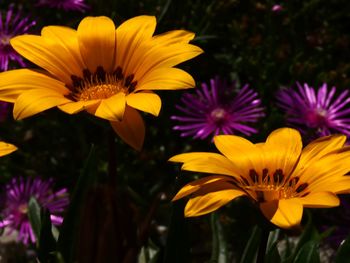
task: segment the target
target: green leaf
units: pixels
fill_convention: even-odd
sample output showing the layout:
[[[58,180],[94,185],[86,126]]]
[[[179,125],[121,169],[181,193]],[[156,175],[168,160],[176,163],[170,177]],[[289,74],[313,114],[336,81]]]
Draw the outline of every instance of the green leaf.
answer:
[[[41,225],[41,210],[40,206],[37,201],[34,197],[31,197],[28,204],[28,215],[31,226],[33,231],[36,238],[37,246],[39,246],[40,237]]]
[[[346,240],[341,244],[337,252],[336,259],[335,258],[335,263],[340,263],[347,262],[349,260],[350,256],[350,236],[348,236]]]
[[[318,241],[314,241],[312,240],[310,241],[305,243],[302,248],[301,248],[297,254],[293,263],[319,263],[320,261],[318,246]]]
[[[96,155],[94,146],[92,145],[88,156],[85,162],[77,183],[73,192],[71,199],[60,233],[58,240],[58,249],[64,258],[65,262],[69,263],[74,261],[74,256],[77,240],[77,230],[79,229],[79,225],[81,214],[82,203],[90,185],[92,185],[95,177],[96,167]]]
[[[277,246],[281,230],[280,229],[276,229],[276,230],[270,232],[269,234],[268,241],[267,245],[265,258],[265,262],[277,263],[281,262],[281,257],[277,248]]]
[[[40,241],[39,243],[40,245],[38,249],[38,257],[41,263],[42,262],[52,262],[49,260],[53,260],[54,256],[53,254],[56,250],[56,242],[53,236],[51,220],[49,211],[45,210],[42,214],[41,220],[42,224],[40,231]]]
[[[248,241],[241,258],[240,263],[252,263],[256,262],[256,259],[260,243],[260,241],[262,233],[261,229],[257,226],[255,226],[252,231],[252,233],[250,238]]]
[[[154,263],[159,262],[160,250],[150,239],[148,242],[148,245],[141,248],[141,250],[139,254],[138,261],[136,262],[141,263]]]
[[[280,229],[276,229],[276,230],[270,232],[269,234],[267,246],[267,251],[269,251],[272,247],[273,246],[274,246],[277,241],[278,241],[281,230]]]
[[[317,230],[313,224],[312,221],[312,217],[311,213],[307,210],[306,209],[307,218],[307,222],[305,226],[304,230],[294,250],[294,251],[290,257],[286,259],[286,262],[293,262],[295,259],[301,248],[308,242],[312,240],[318,241],[320,240],[320,236]]]
[[[214,262],[218,262],[223,263],[228,262],[227,249],[226,242],[222,225],[220,223],[217,212],[213,212],[210,216],[211,221],[212,237],[212,250],[211,261]]]
[[[52,234],[56,242],[58,241],[59,231],[56,226],[52,225]]]
[[[56,251],[57,252],[53,252],[52,254],[54,258],[54,261],[52,262],[59,263],[65,263],[64,259],[61,253]]]
[[[323,232],[319,234],[319,240],[322,240],[328,237],[336,230],[336,226],[334,226],[329,228]]]
[[[157,20],[158,24],[161,21],[167,12],[172,1],[173,0],[167,0],[164,5],[161,12],[158,17]]]
[[[277,248],[278,241],[275,241],[270,247],[267,251],[265,258],[265,262],[272,263],[280,263],[281,261],[281,257]]]
[[[319,238],[318,237],[318,233],[312,222],[312,218],[311,213],[308,212],[307,214],[308,218],[307,223],[301,236],[295,250],[295,253],[299,253],[298,252],[308,241]]]
[[[294,249],[293,245],[291,241],[286,234],[284,237],[285,246],[283,250],[282,250],[280,255],[282,259],[283,262],[286,263],[292,262],[293,258],[293,249]]]

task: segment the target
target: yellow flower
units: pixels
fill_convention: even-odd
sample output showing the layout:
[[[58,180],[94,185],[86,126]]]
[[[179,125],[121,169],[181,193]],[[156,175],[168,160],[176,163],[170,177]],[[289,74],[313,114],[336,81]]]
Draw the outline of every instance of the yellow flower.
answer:
[[[214,137],[215,146],[222,154],[201,152],[180,154],[173,157],[169,161],[184,163],[181,169],[191,171],[214,174],[189,183],[183,187],[173,199],[177,200],[186,196],[191,196],[185,208],[185,215],[189,217],[202,215],[214,211],[239,196],[248,196],[258,205],[264,216],[274,224],[282,228],[289,228],[299,224],[302,217],[303,207],[320,208],[334,207],[339,205],[337,194],[350,192],[350,176],[344,176],[350,169],[350,146],[343,147],[347,136],[335,135],[320,138],[312,142],[303,149],[300,135],[298,131],[288,128],[282,128],[276,130],[269,135],[265,143],[254,144],[241,137],[230,135],[221,135]]]
[[[69,114],[74,114],[84,110],[96,116],[110,121],[114,129],[127,143],[136,148],[141,148],[143,141],[145,128],[141,117],[136,109],[158,116],[161,106],[161,98],[150,90],[174,90],[194,87],[194,79],[183,70],[173,67],[202,53],[201,48],[187,43],[195,37],[193,33],[182,30],[176,30],[153,36],[156,25],[156,17],[148,16],[140,16],[127,20],[117,28],[111,19],[103,17],[86,17],[80,23],[77,30],[59,26],[48,26],[43,28],[40,36],[32,35],[22,35],[11,39],[11,44],[17,52],[44,70],[19,69],[6,72],[0,74],[0,100],[14,103],[14,119],[22,119],[56,106],[61,110]]]
[[[17,150],[17,147],[11,144],[0,141],[0,157],[7,155]]]

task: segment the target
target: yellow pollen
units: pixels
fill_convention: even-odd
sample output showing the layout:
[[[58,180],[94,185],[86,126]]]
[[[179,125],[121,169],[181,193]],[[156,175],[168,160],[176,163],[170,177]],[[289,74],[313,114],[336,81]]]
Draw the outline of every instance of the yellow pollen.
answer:
[[[296,193],[294,187],[286,186],[265,185],[258,185],[254,186],[245,186],[244,189],[248,191],[251,191],[257,193],[257,195],[261,194],[263,198],[263,201],[269,201],[273,200],[286,199],[294,197]]]
[[[213,110],[210,114],[210,116],[214,119],[212,120],[219,121],[224,119],[226,115],[226,111],[224,109],[220,108],[217,108]]]
[[[81,91],[78,97],[78,100],[84,101],[98,99],[106,99],[116,94],[122,90],[119,85],[111,84],[101,84],[97,85],[88,87],[84,87]]]
[[[72,86],[67,87],[72,90],[70,97],[77,101],[100,100],[107,99],[121,92],[128,94],[134,91],[138,82],[134,78],[134,74],[131,74],[125,77],[124,76],[121,68],[119,67],[112,73],[106,73],[102,66],[98,66],[95,73],[91,73],[88,69],[83,70],[83,78],[79,77],[75,75],[71,75],[72,82]]]
[[[2,36],[0,39],[1,44],[4,45],[9,45],[10,43],[10,41],[11,37],[7,36]]]
[[[249,176],[245,177],[241,176],[241,179],[238,184],[241,188],[250,193],[254,196],[256,196],[257,201],[262,202],[282,199],[286,199],[305,194],[304,190],[307,188],[308,184],[306,183],[300,183],[298,177],[288,178],[285,177],[282,170],[278,169],[270,174],[268,169],[263,169],[262,173],[258,173],[253,169],[249,171]]]
[[[18,207],[18,211],[23,214],[26,214],[28,211],[28,205],[26,204],[22,204]]]

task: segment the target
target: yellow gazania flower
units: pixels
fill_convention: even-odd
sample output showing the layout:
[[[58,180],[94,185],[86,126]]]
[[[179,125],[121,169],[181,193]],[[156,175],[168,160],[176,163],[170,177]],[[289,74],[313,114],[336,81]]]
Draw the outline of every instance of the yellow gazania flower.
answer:
[[[11,144],[1,141],[0,142],[0,157],[7,155],[17,150],[17,147]]]
[[[117,28],[111,19],[103,17],[86,17],[80,23],[77,30],[60,26],[47,26],[42,29],[41,36],[31,35],[22,35],[11,39],[11,44],[16,51],[26,58],[46,71],[41,71],[26,69],[21,69],[0,73],[0,100],[14,103],[14,119],[22,119],[56,106],[61,110],[69,114],[74,114],[84,110],[98,117],[111,121],[112,127],[127,143],[136,148],[141,148],[143,141],[145,128],[141,117],[136,109],[158,116],[161,106],[161,98],[150,90],[174,90],[194,87],[195,83],[192,77],[184,71],[173,67],[202,53],[201,48],[187,43],[195,37],[193,33],[182,30],[176,30],[153,36],[156,25],[156,17],[148,16],[140,16],[127,20]]]
[[[282,228],[289,228],[299,224],[302,217],[303,207],[320,208],[334,207],[339,205],[339,200],[336,194],[348,193],[350,189],[350,176],[344,176],[350,169],[350,146],[343,147],[346,137],[342,135],[337,135],[320,138],[312,142],[303,149],[300,135],[298,131],[288,128],[282,128],[276,130],[269,135],[265,143],[254,144],[241,137],[230,135],[221,135],[214,137],[215,146],[223,154],[200,152],[180,154],[172,157],[170,161],[183,163],[182,170],[201,172],[214,174],[189,183],[180,190],[174,198],[175,201],[186,196],[191,196],[185,208],[185,215],[189,217],[202,215],[214,211],[239,196],[247,196],[255,201],[266,218],[276,225]]]

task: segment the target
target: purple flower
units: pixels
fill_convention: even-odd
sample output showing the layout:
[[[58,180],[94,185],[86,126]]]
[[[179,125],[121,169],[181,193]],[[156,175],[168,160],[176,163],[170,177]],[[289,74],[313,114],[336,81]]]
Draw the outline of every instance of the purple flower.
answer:
[[[5,71],[9,69],[9,62],[12,61],[16,62],[22,67],[26,66],[20,55],[11,47],[10,43],[10,39],[15,36],[24,34],[28,33],[29,29],[37,23],[29,19],[29,17],[24,16],[20,10],[16,12],[14,10],[14,5],[10,5],[5,15],[0,12],[0,71]]]
[[[282,11],[283,9],[282,5],[277,4],[273,5],[273,7],[271,9],[272,11],[277,13]]]
[[[297,82],[297,89],[290,88],[280,90],[277,94],[277,105],[286,112],[286,115],[288,124],[299,129],[303,134],[313,134],[317,136],[325,136],[334,133],[341,133],[348,136],[350,135],[350,109],[349,105],[350,99],[348,90],[345,90],[338,95],[340,96],[335,96],[336,88],[332,87],[329,91],[326,84],[324,84],[317,90],[307,84],[301,85]]]
[[[46,6],[51,8],[55,8],[62,9],[66,11],[72,10],[81,11],[81,12],[86,10],[88,7],[84,0],[39,0],[37,4],[40,6]]]
[[[192,136],[197,139],[204,139],[210,136],[214,136],[220,134],[233,134],[237,132],[247,135],[258,132],[257,130],[247,125],[247,123],[255,123],[259,118],[264,116],[263,107],[260,107],[261,101],[258,97],[258,94],[246,85],[233,96],[232,96],[237,87],[234,81],[229,87],[226,81],[222,81],[218,77],[210,80],[210,89],[206,83],[202,83],[202,89],[198,88],[195,94],[185,93],[181,99],[182,105],[176,105],[176,108],[184,115],[180,116],[173,116],[170,118],[181,123],[172,129],[181,131],[181,137]]]
[[[14,178],[5,186],[4,208],[1,214],[2,221],[0,221],[0,227],[10,229],[9,234],[16,230],[18,231],[18,240],[26,244],[35,242],[35,236],[31,227],[28,216],[28,204],[31,197],[35,198],[41,207],[48,210],[51,216],[52,225],[60,225],[63,221],[62,213],[69,203],[67,189],[63,188],[58,191],[53,191],[52,187],[53,185],[53,180],[44,180],[37,178],[25,178],[20,177],[18,178]]]

